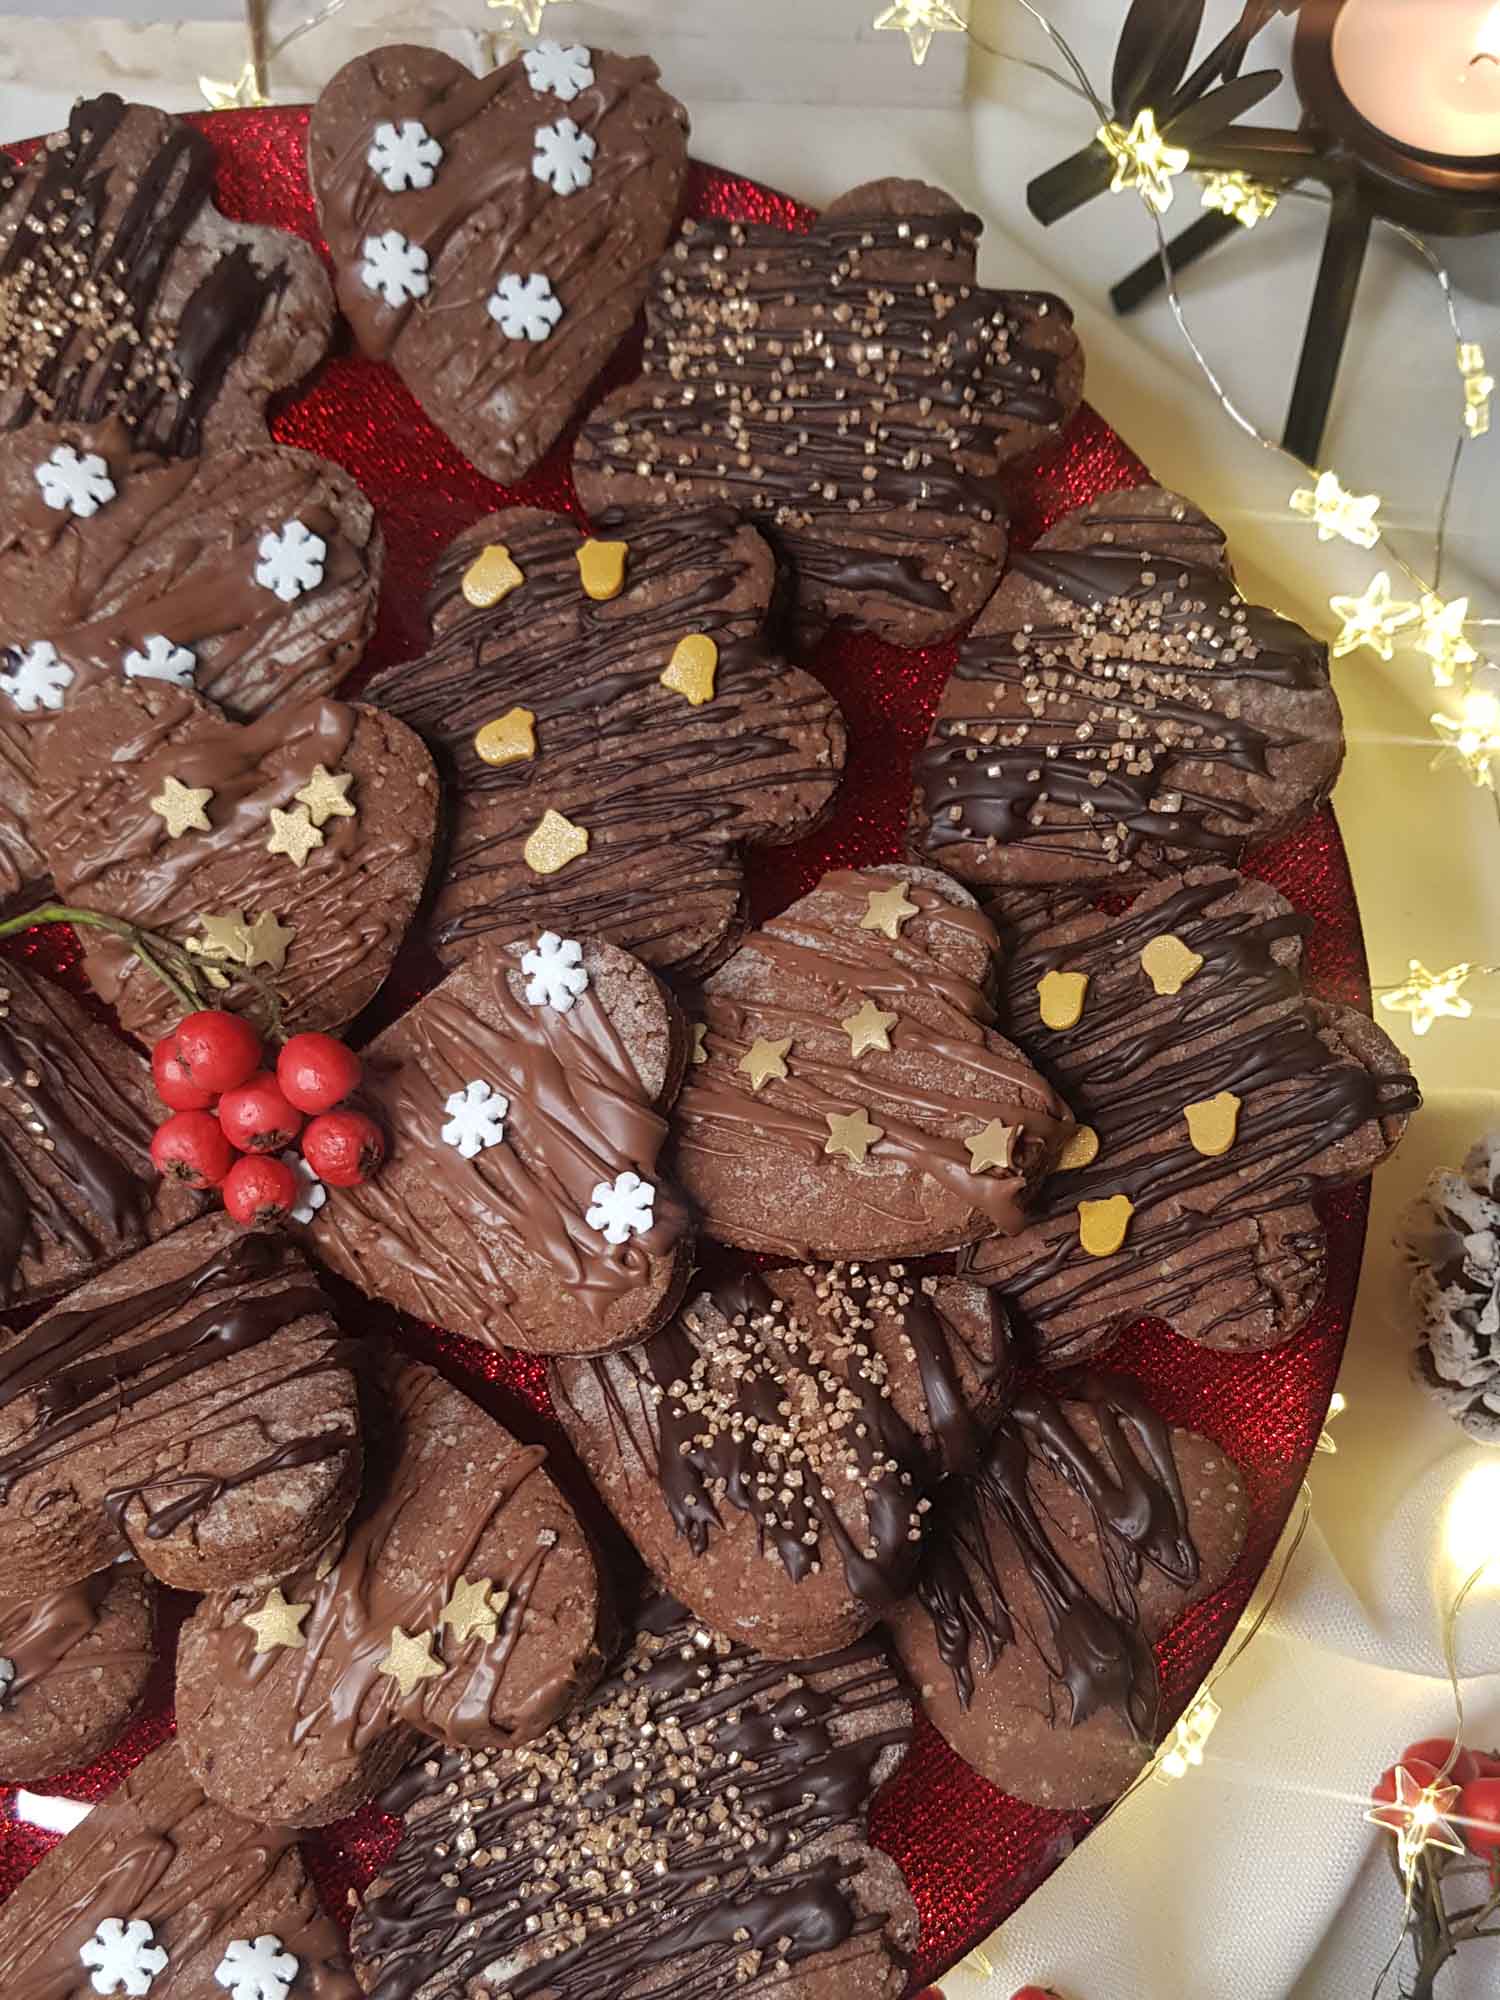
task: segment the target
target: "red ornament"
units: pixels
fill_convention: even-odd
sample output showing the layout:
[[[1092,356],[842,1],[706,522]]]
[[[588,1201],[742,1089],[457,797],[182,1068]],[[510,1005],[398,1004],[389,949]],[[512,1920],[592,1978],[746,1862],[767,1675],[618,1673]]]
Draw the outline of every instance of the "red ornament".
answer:
[[[262,1059],[261,1039],[252,1024],[240,1016],[221,1010],[206,1010],[187,1016],[174,1031],[178,1059],[193,1084],[216,1096],[240,1086],[259,1069]]]
[[[1463,1785],[1454,1817],[1457,1829],[1472,1852],[1482,1855],[1500,1855],[1500,1776],[1482,1776]]]
[[[149,1147],[153,1163],[161,1174],[196,1187],[218,1187],[224,1180],[236,1157],[216,1118],[205,1110],[177,1112],[158,1128]]]
[[[252,1153],[235,1160],[223,1185],[223,1205],[234,1220],[245,1226],[280,1224],[285,1221],[298,1196],[299,1181],[296,1172],[281,1159]]]
[[[163,1038],[154,1046],[151,1059],[154,1087],[161,1102],[173,1111],[210,1110],[215,1102],[214,1094],[195,1083],[181,1062],[173,1034]]]
[[[347,1045],[331,1035],[307,1031],[290,1038],[281,1050],[276,1063],[276,1079],[287,1102],[309,1116],[332,1111],[356,1090],[361,1074],[360,1059]]]
[[[324,1114],[311,1121],[303,1135],[302,1154],[318,1178],[331,1187],[350,1187],[359,1185],[373,1177],[385,1159],[386,1140],[379,1126],[363,1112],[344,1110]]]
[[[274,1074],[260,1070],[239,1086],[226,1092],[219,1102],[218,1119],[228,1141],[242,1152],[273,1153],[284,1151],[294,1143],[303,1125],[302,1115],[289,1104],[279,1087]]]
[[[1481,1775],[1481,1765],[1475,1754],[1460,1745],[1450,1766],[1448,1760],[1455,1747],[1453,1739],[1431,1738],[1412,1743],[1404,1749],[1398,1761],[1412,1770],[1415,1763],[1430,1765],[1437,1771],[1445,1771],[1443,1782],[1461,1786]]]

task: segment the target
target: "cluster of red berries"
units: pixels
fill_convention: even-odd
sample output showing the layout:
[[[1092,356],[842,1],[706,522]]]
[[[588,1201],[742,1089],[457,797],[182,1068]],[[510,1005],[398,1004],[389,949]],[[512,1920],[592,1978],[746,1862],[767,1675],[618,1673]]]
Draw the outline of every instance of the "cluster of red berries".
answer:
[[[1456,1746],[1451,1739],[1425,1739],[1407,1746],[1397,1761],[1423,1789],[1438,1782],[1459,1788],[1459,1798],[1447,1817],[1473,1854],[1492,1859],[1500,1856],[1500,1757]],[[1376,1806],[1389,1805],[1396,1799],[1396,1765],[1386,1769],[1371,1792]]]
[[[266,1051],[254,1026],[238,1014],[211,1009],[187,1016],[153,1048],[152,1066],[156,1092],[173,1114],[155,1131],[150,1154],[159,1172],[195,1187],[219,1187],[227,1212],[245,1226],[283,1221],[298,1201],[299,1179],[294,1167],[278,1156],[300,1142],[301,1156],[317,1179],[333,1187],[359,1186],[378,1170],[386,1153],[384,1135],[369,1115],[344,1105],[360,1081],[361,1061],[343,1042],[321,1032],[296,1034],[279,1050],[274,1071],[265,1067]]]

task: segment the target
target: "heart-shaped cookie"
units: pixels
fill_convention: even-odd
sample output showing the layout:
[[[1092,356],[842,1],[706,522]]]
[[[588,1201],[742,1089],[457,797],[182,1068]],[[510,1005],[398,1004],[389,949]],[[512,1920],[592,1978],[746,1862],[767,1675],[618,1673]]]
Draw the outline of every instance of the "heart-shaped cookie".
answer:
[[[506,484],[526,473],[554,442],[634,319],[676,217],[686,170],[687,114],[658,84],[653,62],[547,41],[482,77],[435,49],[397,44],[354,58],[333,77],[313,108],[308,134],[309,174],[336,270],[338,299],[364,352],[394,364],[431,418],[487,476]]]
[[[369,1419],[367,1488],[338,1556],[288,1580],[274,1593],[242,1591],[205,1599],[183,1629],[177,1659],[176,1714],[189,1766],[215,1800],[254,1819],[301,1825],[327,1823],[352,1811],[398,1774],[425,1739],[452,1748],[486,1749],[528,1741],[548,1727],[597,1680],[613,1631],[591,1549],[571,1509],[544,1470],[545,1450],[525,1447],[426,1366],[407,1363],[387,1370]]]
[[[342,1527],[358,1494],[361,1458],[358,1402],[328,1301],[300,1253],[285,1235],[243,1233],[218,1213],[151,1247],[72,1294],[66,1303],[0,1346],[0,1572],[15,1595],[35,1595],[90,1574],[130,1550],[164,1583],[198,1592],[284,1574],[312,1558]]]
[[[434,916],[439,949],[460,957],[479,940],[531,936],[541,929],[606,936],[658,968],[703,972],[729,950],[745,925],[742,849],[801,835],[829,809],[842,766],[845,736],[838,706],[814,679],[770,654],[760,642],[775,586],[774,560],[763,538],[722,509],[694,508],[667,516],[640,512],[602,517],[588,539],[566,518],[522,508],[491,516],[464,533],[440,560],[431,594],[433,645],[423,658],[381,674],[367,692],[425,735],[451,778],[452,840]],[[565,845],[548,845],[543,830],[561,823]]]
[[[828,874],[814,891],[757,932],[706,982],[700,1056],[690,1068],[672,1119],[678,1172],[710,1235],[746,1248],[799,1258],[861,1259],[921,1255],[1023,1227],[1026,1205],[1070,1130],[1067,1110],[1015,1047],[997,1034],[986,991],[999,938],[964,890],[935,871],[894,867]]]
[[[238,720],[333,688],[359,659],[374,624],[382,549],[372,509],[351,479],[326,460],[269,445],[226,446],[205,457],[173,460],[134,447],[123,424],[35,425],[0,438],[0,815],[0,899],[34,887],[46,872],[33,830],[38,762],[56,714],[99,683],[147,677],[194,688]],[[40,483],[60,453],[100,462],[113,495],[85,515],[48,505]]]
[[[917,766],[913,817],[916,842],[929,858],[971,883],[1085,883],[1207,861],[1235,865],[1246,849],[1286,833],[1326,800],[1340,769],[1344,747],[1340,707],[1329,678],[1326,648],[1289,620],[1245,601],[1235,587],[1221,530],[1180,497],[1153,487],[1106,495],[1066,516],[1014,561],[1008,575],[965,642]]]
[[[692,1246],[691,1222],[660,1164],[668,1130],[662,1110],[677,1089],[686,1047],[682,1020],[649,970],[612,945],[543,933],[531,946],[484,947],[375,1040],[365,1052],[362,1095],[389,1135],[390,1153],[377,1179],[359,1188],[332,1190],[307,1233],[314,1250],[332,1270],[405,1311],[481,1341],[544,1353],[598,1353],[646,1337],[672,1313],[688,1277]]]
[[[0,1599],[0,1676],[4,1681],[4,1699],[0,1706],[0,1765],[12,1783],[29,1783],[90,1764],[116,1742],[144,1695],[157,1658],[154,1640],[156,1593],[154,1582],[134,1563],[117,1563],[87,1578],[28,1599]]]
[[[197,951],[228,981],[238,965],[257,972],[275,988],[285,1029],[336,1029],[356,1016],[382,983],[420,898],[430,863],[439,803],[435,770],[419,738],[382,710],[324,699],[295,702],[249,724],[232,723],[192,692],[160,681],[134,680],[97,686],[61,712],[50,733],[40,798],[39,831],[46,860],[64,900],[165,933]],[[91,930],[84,934],[84,965],[98,993],[117,1008],[123,1028],[149,1042],[162,1035],[180,1010],[172,995],[113,937]]]
[[[67,129],[43,142],[20,167],[0,162],[0,280],[7,306],[0,338],[0,430],[41,421],[95,423],[116,415],[130,423],[141,446],[174,454],[198,452],[233,439],[263,440],[268,399],[300,382],[323,356],[333,328],[333,300],[319,258],[309,245],[283,230],[230,222],[211,203],[217,157],[210,140],[186,121],[108,93],[74,104]],[[88,497],[88,475],[74,466],[56,490]]]

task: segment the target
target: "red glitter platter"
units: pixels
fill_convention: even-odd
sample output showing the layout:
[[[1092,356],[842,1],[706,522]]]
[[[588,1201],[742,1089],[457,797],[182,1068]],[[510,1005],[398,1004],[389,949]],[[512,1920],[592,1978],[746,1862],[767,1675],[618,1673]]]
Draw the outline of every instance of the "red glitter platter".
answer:
[[[1295,1340],[1268,1354],[1210,1353],[1147,1321],[1127,1331],[1105,1361],[1136,1376],[1165,1417],[1215,1438],[1247,1471],[1252,1510],[1248,1548],[1230,1583],[1185,1616],[1159,1646],[1167,1698],[1178,1709],[1202,1680],[1237,1621],[1279,1537],[1323,1424],[1349,1326],[1364,1239],[1368,1191],[1362,1186],[1325,1199],[1330,1278],[1324,1304]],[[492,509],[522,503],[579,514],[570,474],[571,433],[521,485],[502,489],[485,480],[427,420],[393,371],[341,349],[273,421],[276,439],[324,455],[348,469],[378,509],[388,548],[381,619],[363,674],[419,650],[422,591],[434,554],[458,531]],[[903,1868],[923,1919],[913,1987],[932,1981],[984,1938],[1084,1838],[1095,1815],[1047,1811],[1007,1798],[973,1773],[923,1724],[908,1761],[874,1806],[875,1837]],[[807,891],[827,868],[889,860],[902,848],[912,756],[923,741],[956,650],[902,651],[861,636],[833,635],[807,663],[844,705],[852,745],[838,815],[808,840],[756,860],[751,877],[758,917]],[[1327,809],[1290,838],[1262,851],[1248,866],[1316,920],[1303,967],[1313,992],[1367,1008],[1367,973],[1359,917],[1341,837]],[[281,226],[322,247],[304,170],[305,110],[277,109],[199,117],[218,154],[217,201],[231,217]],[[1147,476],[1139,459],[1087,405],[1055,444],[1014,478],[1013,539],[1023,547],[1071,507]],[[548,1416],[543,1365],[403,1320],[396,1329],[403,1346],[437,1364],[515,1427],[538,1432]],[[330,1910],[346,1917],[347,1889],[367,1882],[395,1837],[395,1823],[372,1808],[306,1842]],[[695,167],[688,212],[807,229],[810,209],[718,169]],[[47,1785],[48,1793],[88,1801],[108,1790],[171,1730],[170,1673],[164,1661],[152,1707],[109,1758]],[[0,1895],[4,1895],[58,1838],[17,1813],[15,1788],[0,1788]],[[17,941],[27,959],[79,986],[72,933],[56,928]],[[618,359],[600,391],[634,372],[630,350]]]

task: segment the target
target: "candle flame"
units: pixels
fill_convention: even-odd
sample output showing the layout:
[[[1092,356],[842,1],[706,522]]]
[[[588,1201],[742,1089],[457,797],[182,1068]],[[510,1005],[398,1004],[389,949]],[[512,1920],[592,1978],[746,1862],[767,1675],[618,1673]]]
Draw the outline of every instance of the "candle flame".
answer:
[[[1476,38],[1475,53],[1471,60],[1470,68],[1484,61],[1500,66],[1500,0],[1496,2],[1480,25]]]

